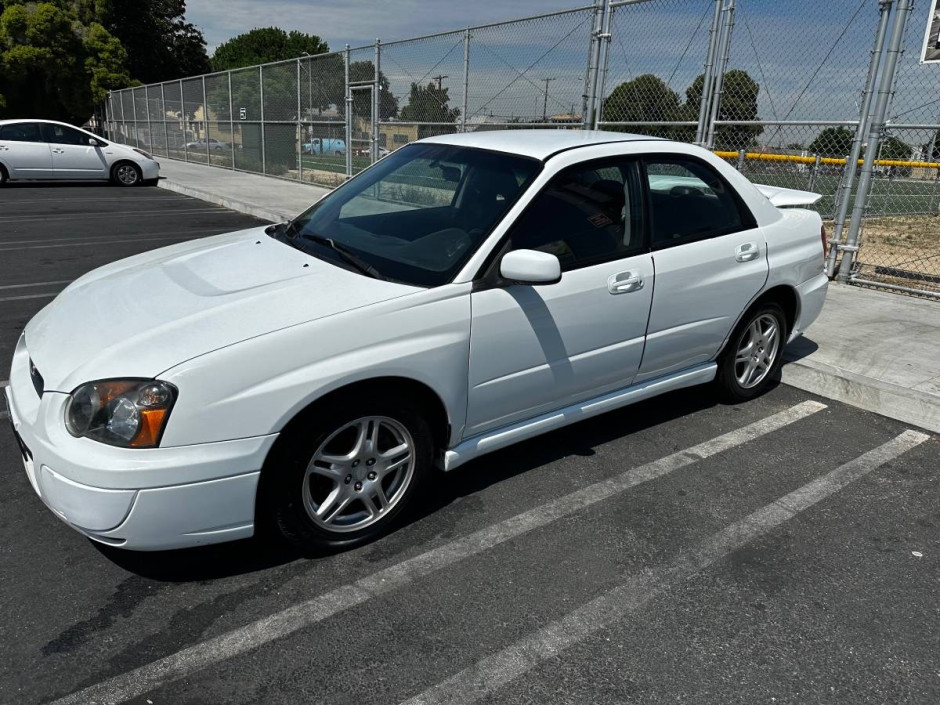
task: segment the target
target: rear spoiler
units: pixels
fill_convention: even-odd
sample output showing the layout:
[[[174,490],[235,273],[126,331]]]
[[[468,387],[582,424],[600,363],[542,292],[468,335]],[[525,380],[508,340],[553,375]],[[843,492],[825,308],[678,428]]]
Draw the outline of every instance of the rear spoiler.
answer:
[[[822,198],[822,194],[798,190],[759,184],[754,184],[761,193],[770,200],[771,204],[777,207],[805,206],[814,204]]]

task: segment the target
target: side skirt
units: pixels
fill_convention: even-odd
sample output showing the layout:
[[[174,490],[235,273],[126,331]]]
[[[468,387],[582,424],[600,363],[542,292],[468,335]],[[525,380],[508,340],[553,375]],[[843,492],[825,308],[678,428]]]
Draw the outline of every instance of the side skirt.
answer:
[[[709,362],[678,373],[641,383],[547,413],[522,422],[500,428],[465,440],[444,453],[444,470],[449,471],[479,456],[567,425],[671,391],[710,382],[716,377],[717,363]]]

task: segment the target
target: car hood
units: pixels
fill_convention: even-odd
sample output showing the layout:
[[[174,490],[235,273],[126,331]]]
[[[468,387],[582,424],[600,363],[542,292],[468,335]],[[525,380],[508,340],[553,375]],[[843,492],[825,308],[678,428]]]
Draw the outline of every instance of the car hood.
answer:
[[[107,265],[76,280],[28,323],[25,332],[27,349],[48,390],[68,392],[84,382],[117,377],[154,377],[185,360],[273,331],[417,292],[419,288],[373,279],[308,255],[265,235],[263,227],[188,242],[153,251]]]

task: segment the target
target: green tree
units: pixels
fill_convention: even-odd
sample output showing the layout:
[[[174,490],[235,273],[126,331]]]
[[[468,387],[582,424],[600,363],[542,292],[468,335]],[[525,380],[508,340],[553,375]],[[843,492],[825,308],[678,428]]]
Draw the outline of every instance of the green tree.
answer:
[[[211,59],[212,69],[218,71],[243,67],[300,57],[304,54],[314,55],[328,52],[329,48],[326,42],[316,35],[307,34],[296,30],[288,32],[278,27],[254,28],[248,32],[236,36],[218,46]]]
[[[684,107],[681,102],[679,94],[672,90],[659,78],[651,74],[645,74],[618,85],[603,102],[601,115],[604,121],[621,122],[677,122],[685,119]],[[639,132],[657,137],[676,138],[677,131],[676,127],[656,125],[640,125],[635,127],[631,126],[612,126],[606,129],[628,132]]]
[[[122,45],[95,17],[86,0],[59,0],[55,2],[20,2],[16,0],[5,0],[0,18],[0,117],[41,117],[81,123],[89,119],[95,105],[104,100],[108,90],[124,87],[133,83],[126,67],[127,55]]]
[[[808,152],[830,157],[844,157],[850,153],[855,133],[847,127],[827,127],[819,133],[809,145]]]
[[[902,140],[893,136],[888,136],[881,142],[879,152],[879,158],[886,160],[910,160],[912,155],[912,147]]]
[[[940,161],[940,128],[933,135],[931,139],[923,145],[923,152],[927,161],[935,162]]]
[[[722,92],[718,115],[718,120],[729,121],[752,121],[759,120],[758,107],[759,85],[746,71],[734,69],[725,73],[722,83]],[[758,125],[717,125],[715,132],[715,149],[735,151],[752,147],[756,143],[756,139],[763,131],[763,127]],[[700,73],[686,91],[686,113],[692,120],[697,119],[701,104],[704,82],[704,75]]]
[[[127,67],[131,76],[143,83],[160,82],[209,72],[210,68],[204,36],[195,26],[185,21],[185,0],[80,0],[81,10],[86,16],[92,14],[111,34],[119,39],[127,53]]]
[[[399,119],[403,122],[414,122],[455,123],[460,115],[460,108],[449,108],[449,101],[448,88],[439,87],[432,81],[425,87],[413,82],[410,87],[408,101],[400,112]],[[418,129],[418,138],[441,134],[445,134],[451,131],[444,125],[420,125]]]

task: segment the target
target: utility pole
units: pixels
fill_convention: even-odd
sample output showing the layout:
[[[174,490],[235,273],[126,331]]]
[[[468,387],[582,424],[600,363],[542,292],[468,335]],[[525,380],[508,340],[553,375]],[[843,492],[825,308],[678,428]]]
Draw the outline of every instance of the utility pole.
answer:
[[[549,82],[555,80],[554,76],[551,78],[546,78],[540,79],[545,82],[544,98],[543,103],[543,122],[547,122],[547,108],[548,90],[548,86]]]
[[[438,90],[441,91],[442,89],[442,80],[449,77],[448,75],[438,75],[430,78],[433,80],[436,80],[438,83]]]

